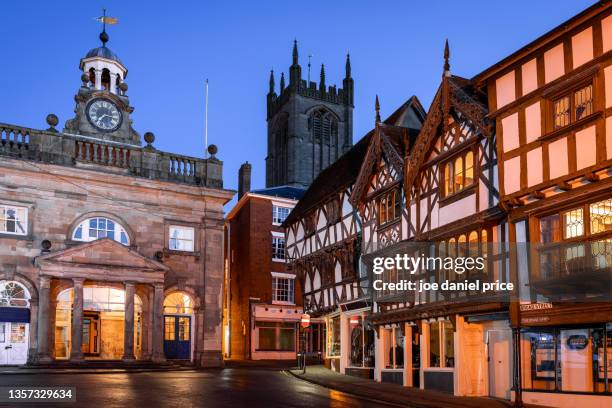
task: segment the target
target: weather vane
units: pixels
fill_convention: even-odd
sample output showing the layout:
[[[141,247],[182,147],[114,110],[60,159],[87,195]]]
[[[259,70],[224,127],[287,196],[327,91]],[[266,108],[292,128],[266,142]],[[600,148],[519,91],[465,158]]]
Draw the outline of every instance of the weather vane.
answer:
[[[103,11],[103,15],[99,17],[95,18],[95,20],[102,23],[103,25],[103,30],[101,34],[100,33],[100,38],[104,46],[106,42],[107,42],[109,38],[108,35],[105,30],[106,28],[106,24],[113,25],[117,24],[118,23],[118,19],[114,17],[107,16],[106,14],[106,10],[104,7]]]

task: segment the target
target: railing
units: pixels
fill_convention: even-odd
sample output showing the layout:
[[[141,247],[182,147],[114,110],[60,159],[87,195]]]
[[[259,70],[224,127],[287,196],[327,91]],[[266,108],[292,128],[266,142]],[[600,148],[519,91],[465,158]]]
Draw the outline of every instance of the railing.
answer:
[[[80,162],[91,163],[127,168],[129,166],[130,154],[130,149],[122,147],[102,144],[91,142],[87,142],[76,140],[75,143],[75,152],[74,156],[75,160]]]
[[[27,151],[29,149],[30,137],[30,129],[1,124],[0,124],[0,148],[3,153],[12,153],[17,155],[21,155],[23,151]]]
[[[219,188],[223,188],[222,177],[222,162],[213,156],[207,159],[198,158],[168,153],[157,150],[151,146],[142,147],[129,144],[92,138],[88,136],[74,135],[58,132],[52,129],[45,131],[0,123],[0,157],[4,156],[70,166],[79,165],[91,165],[102,171],[120,170],[134,176]]]

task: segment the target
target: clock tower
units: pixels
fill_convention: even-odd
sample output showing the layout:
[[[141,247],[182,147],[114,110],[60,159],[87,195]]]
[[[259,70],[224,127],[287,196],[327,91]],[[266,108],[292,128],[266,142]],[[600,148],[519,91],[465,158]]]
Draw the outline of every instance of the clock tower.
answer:
[[[82,72],[81,78],[82,84],[75,97],[75,117],[67,121],[64,129],[65,133],[87,136],[134,145],[141,145],[140,135],[133,129],[130,115],[133,111],[126,94],[128,87],[125,81],[128,71],[116,54],[106,46],[109,37],[104,28],[99,37],[102,45],[92,49],[80,61],[79,67]]]

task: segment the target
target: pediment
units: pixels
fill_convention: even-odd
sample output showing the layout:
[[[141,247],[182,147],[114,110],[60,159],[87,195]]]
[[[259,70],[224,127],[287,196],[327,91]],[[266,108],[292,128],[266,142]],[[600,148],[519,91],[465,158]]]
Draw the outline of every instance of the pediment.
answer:
[[[37,258],[36,263],[40,265],[47,264],[72,264],[82,267],[93,266],[104,266],[105,268],[130,269],[134,269],[154,271],[167,271],[168,267],[161,263],[148,258],[138,252],[134,249],[123,245],[109,238],[105,238],[85,243],[56,252],[44,255]]]

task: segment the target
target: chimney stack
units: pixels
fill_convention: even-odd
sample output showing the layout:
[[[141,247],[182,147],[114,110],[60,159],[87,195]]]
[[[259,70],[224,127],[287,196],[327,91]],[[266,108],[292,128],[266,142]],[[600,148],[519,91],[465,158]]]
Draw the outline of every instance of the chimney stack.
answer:
[[[247,193],[251,190],[251,164],[247,161],[240,166],[238,177],[238,201]]]

